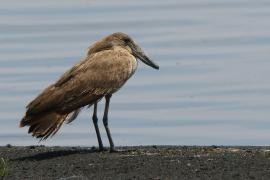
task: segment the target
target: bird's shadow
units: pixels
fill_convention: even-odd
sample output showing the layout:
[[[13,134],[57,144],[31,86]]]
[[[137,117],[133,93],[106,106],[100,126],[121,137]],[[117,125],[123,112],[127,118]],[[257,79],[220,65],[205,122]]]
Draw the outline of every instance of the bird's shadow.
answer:
[[[90,149],[77,149],[57,150],[45,152],[42,152],[32,155],[20,157],[13,159],[15,161],[23,161],[27,160],[32,161],[39,161],[52,159],[54,158],[66,156],[76,154],[83,154],[94,153],[101,152],[97,149],[93,149],[94,148]]]

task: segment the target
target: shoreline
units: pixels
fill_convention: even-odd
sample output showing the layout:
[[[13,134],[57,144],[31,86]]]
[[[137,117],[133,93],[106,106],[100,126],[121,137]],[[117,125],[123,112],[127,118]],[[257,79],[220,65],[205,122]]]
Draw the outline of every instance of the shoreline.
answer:
[[[108,151],[100,152],[94,147],[50,146],[16,146],[9,145],[5,146],[0,146],[0,158],[4,159],[7,170],[7,174],[4,175],[4,179],[99,179],[192,179],[259,179],[270,179],[270,146],[164,146],[138,146],[116,147],[119,152],[109,153]]]

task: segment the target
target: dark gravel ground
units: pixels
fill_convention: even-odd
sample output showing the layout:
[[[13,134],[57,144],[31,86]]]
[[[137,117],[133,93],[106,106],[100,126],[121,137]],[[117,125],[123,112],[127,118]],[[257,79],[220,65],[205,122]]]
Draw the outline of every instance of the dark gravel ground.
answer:
[[[16,179],[20,180],[25,179],[55,179],[64,180],[87,179],[111,179],[115,180],[124,179],[221,179],[270,179],[270,147],[227,147],[207,146],[203,147],[195,146],[149,146],[127,147],[117,147],[122,151],[113,153],[106,152],[98,152],[95,148],[69,147],[39,147],[35,146],[19,147],[8,146],[4,147],[0,147],[0,158],[3,158],[1,164],[7,168],[7,174],[3,179]],[[7,164],[3,165],[3,159]]]

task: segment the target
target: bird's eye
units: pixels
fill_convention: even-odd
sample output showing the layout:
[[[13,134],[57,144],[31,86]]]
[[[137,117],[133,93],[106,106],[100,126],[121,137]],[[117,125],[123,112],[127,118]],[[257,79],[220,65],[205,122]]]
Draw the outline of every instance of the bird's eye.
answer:
[[[122,40],[126,43],[124,44],[127,44],[131,41],[127,38],[125,38]]]

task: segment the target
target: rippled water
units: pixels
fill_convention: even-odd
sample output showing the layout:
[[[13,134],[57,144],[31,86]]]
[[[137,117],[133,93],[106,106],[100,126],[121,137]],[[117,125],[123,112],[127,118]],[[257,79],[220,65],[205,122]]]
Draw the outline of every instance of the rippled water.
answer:
[[[32,0],[20,1],[1,1],[0,14],[0,145],[10,144],[21,145],[38,144],[37,140],[28,135],[26,128],[18,128],[18,124],[25,111],[25,105],[47,86],[52,83],[64,72],[85,55],[87,48],[91,43],[112,32],[121,31],[130,34],[160,66],[159,72],[140,63],[136,74],[129,81],[112,99],[109,121],[116,145],[170,144],[183,145],[209,145],[213,144],[232,145],[269,145],[270,139],[270,39],[270,2],[266,0],[224,0],[220,1],[212,0],[184,0],[116,1],[90,1],[82,0],[36,1]],[[54,138],[40,144],[51,145],[80,145],[87,146],[98,145],[91,120],[92,109],[87,109],[70,125],[64,125]],[[99,105],[99,116],[101,120],[104,102]],[[103,140],[107,145],[107,138],[102,127]]]

